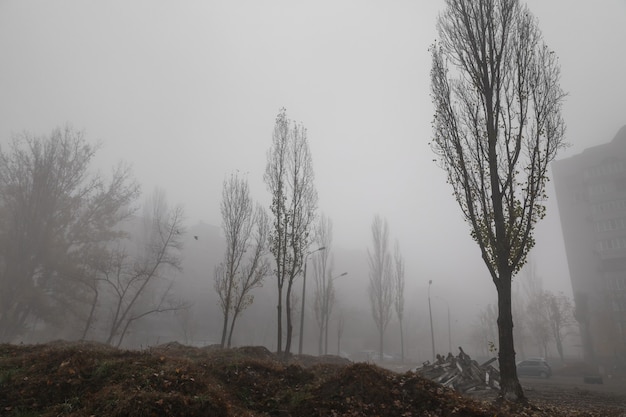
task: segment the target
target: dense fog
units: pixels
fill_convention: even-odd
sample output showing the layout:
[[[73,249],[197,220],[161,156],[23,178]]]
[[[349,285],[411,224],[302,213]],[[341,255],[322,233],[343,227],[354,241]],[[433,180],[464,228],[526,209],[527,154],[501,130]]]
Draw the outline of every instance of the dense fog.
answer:
[[[105,189],[119,163],[128,168],[128,186],[139,186],[120,207],[132,209],[115,230],[130,233],[123,246],[128,279],[141,261],[146,269],[164,241],[144,227],[149,219],[159,218],[153,207],[161,207],[164,220],[180,209],[170,250],[175,259],[163,259],[149,289],[120,325],[128,324],[123,340],[109,338],[120,289],[113,276],[95,303],[87,291],[67,300],[55,299],[60,306],[81,306],[72,319],[36,320],[0,342],[33,343],[62,338],[77,340],[84,336],[90,306],[97,306],[85,339],[132,348],[144,348],[174,341],[198,347],[220,343],[223,322],[219,298],[214,287],[215,269],[225,256],[226,245],[220,210],[224,182],[234,171],[249,183],[251,198],[268,211],[273,200],[264,179],[276,116],[284,106],[289,117],[306,127],[318,199],[316,212],[333,220],[331,275],[336,289],[329,317],[326,353],[374,361],[379,342],[368,292],[368,251],[373,249],[371,225],[376,214],[388,222],[391,250],[397,240],[405,262],[404,317],[404,360],[419,363],[433,358],[432,345],[442,355],[461,346],[474,357],[492,356],[491,343],[497,342],[495,316],[496,291],[475,243],[429,146],[433,109],[429,94],[430,48],[436,36],[435,20],[445,1],[419,2],[239,2],[223,1],[172,3],[160,1],[138,2],[110,1],[97,3],[74,0],[61,3],[44,1],[5,1],[0,3],[0,150],[9,155],[14,138],[49,138],[56,129],[76,131],[95,149],[85,173],[103,178]],[[564,89],[569,92],[564,111],[569,147],[557,159],[580,153],[587,147],[610,141],[626,120],[626,58],[622,52],[626,31],[626,2],[617,0],[600,4],[532,0],[527,3],[538,18],[547,42],[560,58]],[[525,268],[514,278],[514,320],[521,322],[515,343],[518,355],[558,357],[552,340],[537,340],[530,311],[542,289],[563,300],[573,297],[553,185],[548,183],[547,216],[538,223],[535,244]],[[253,303],[239,315],[232,345],[262,345],[276,351],[277,283],[270,271],[259,288],[252,289]],[[309,262],[304,313],[304,353],[319,355],[319,324],[315,317],[313,267]],[[398,319],[393,311],[385,333],[385,359],[397,360],[401,351]],[[294,282],[292,352],[298,350],[303,279],[300,273]],[[574,321],[566,339],[565,355],[580,357],[580,342]]]

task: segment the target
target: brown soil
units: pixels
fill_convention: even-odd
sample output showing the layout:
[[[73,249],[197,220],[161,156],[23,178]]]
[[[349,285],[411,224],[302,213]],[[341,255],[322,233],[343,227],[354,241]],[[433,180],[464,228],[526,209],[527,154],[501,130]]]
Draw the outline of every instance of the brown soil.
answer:
[[[195,348],[173,343],[142,351],[125,351],[94,343],[55,342],[41,345],[0,345],[0,416],[309,416],[512,416],[626,416],[624,397],[610,401],[595,392],[575,396],[557,395],[553,397],[533,395],[537,390],[529,389],[530,406],[522,406],[510,403],[495,406],[490,398],[471,398],[446,389],[411,372],[397,373],[370,364],[354,363],[334,356],[316,357],[300,354],[283,361],[263,347],[246,347],[223,350],[215,347]],[[599,402],[589,406],[591,398],[600,398]]]

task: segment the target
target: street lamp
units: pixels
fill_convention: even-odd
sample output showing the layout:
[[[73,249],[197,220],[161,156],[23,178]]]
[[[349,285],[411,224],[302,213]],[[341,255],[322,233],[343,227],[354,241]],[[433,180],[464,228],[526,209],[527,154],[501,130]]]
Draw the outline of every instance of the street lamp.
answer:
[[[349,273],[345,272],[333,277],[331,277],[328,285],[327,286],[323,301],[324,305],[323,309],[325,317],[325,321],[324,354],[327,354],[328,350],[328,333],[329,309],[329,304],[328,306],[330,295],[329,293],[330,289],[330,285],[334,280],[347,275]]]
[[[303,282],[302,296],[301,307],[300,328],[299,341],[299,348],[298,352],[301,356],[303,347],[304,319],[305,302],[306,282],[306,276],[308,256],[316,252],[321,251],[327,249],[323,246],[315,250],[307,252],[304,259]]]
[[[433,364],[435,361],[435,347],[434,334],[432,318],[431,300],[430,295],[430,288],[432,284],[432,280],[429,280],[428,293],[428,300],[429,312],[430,320],[431,336],[432,350]]]

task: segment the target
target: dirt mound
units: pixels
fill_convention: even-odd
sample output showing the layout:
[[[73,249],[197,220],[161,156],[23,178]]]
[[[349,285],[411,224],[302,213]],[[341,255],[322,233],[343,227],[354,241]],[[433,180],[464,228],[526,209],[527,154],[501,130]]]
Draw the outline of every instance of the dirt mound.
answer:
[[[350,360],[334,355],[325,355],[317,356],[301,354],[302,355],[295,355],[289,359],[291,363],[299,364],[304,367],[309,367],[321,364],[344,365],[348,365],[352,363]]]
[[[166,344],[142,351],[121,350],[98,344],[55,342],[50,344],[26,346],[0,345],[0,416],[236,416],[462,416],[619,416],[624,410],[580,410],[546,404],[529,408],[517,408],[509,403],[498,409],[489,402],[470,399],[410,372],[399,374],[369,364],[359,363],[353,364],[337,357],[318,358],[296,355],[284,361],[263,347],[246,347],[231,349],[197,348],[176,344]]]

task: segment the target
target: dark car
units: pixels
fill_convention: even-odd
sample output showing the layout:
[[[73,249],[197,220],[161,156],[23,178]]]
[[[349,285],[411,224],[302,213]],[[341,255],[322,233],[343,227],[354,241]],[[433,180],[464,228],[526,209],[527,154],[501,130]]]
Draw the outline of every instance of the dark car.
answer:
[[[517,363],[517,372],[518,376],[535,376],[543,378],[548,378],[551,376],[552,372],[551,368],[548,363],[544,360],[539,358],[531,358]]]

